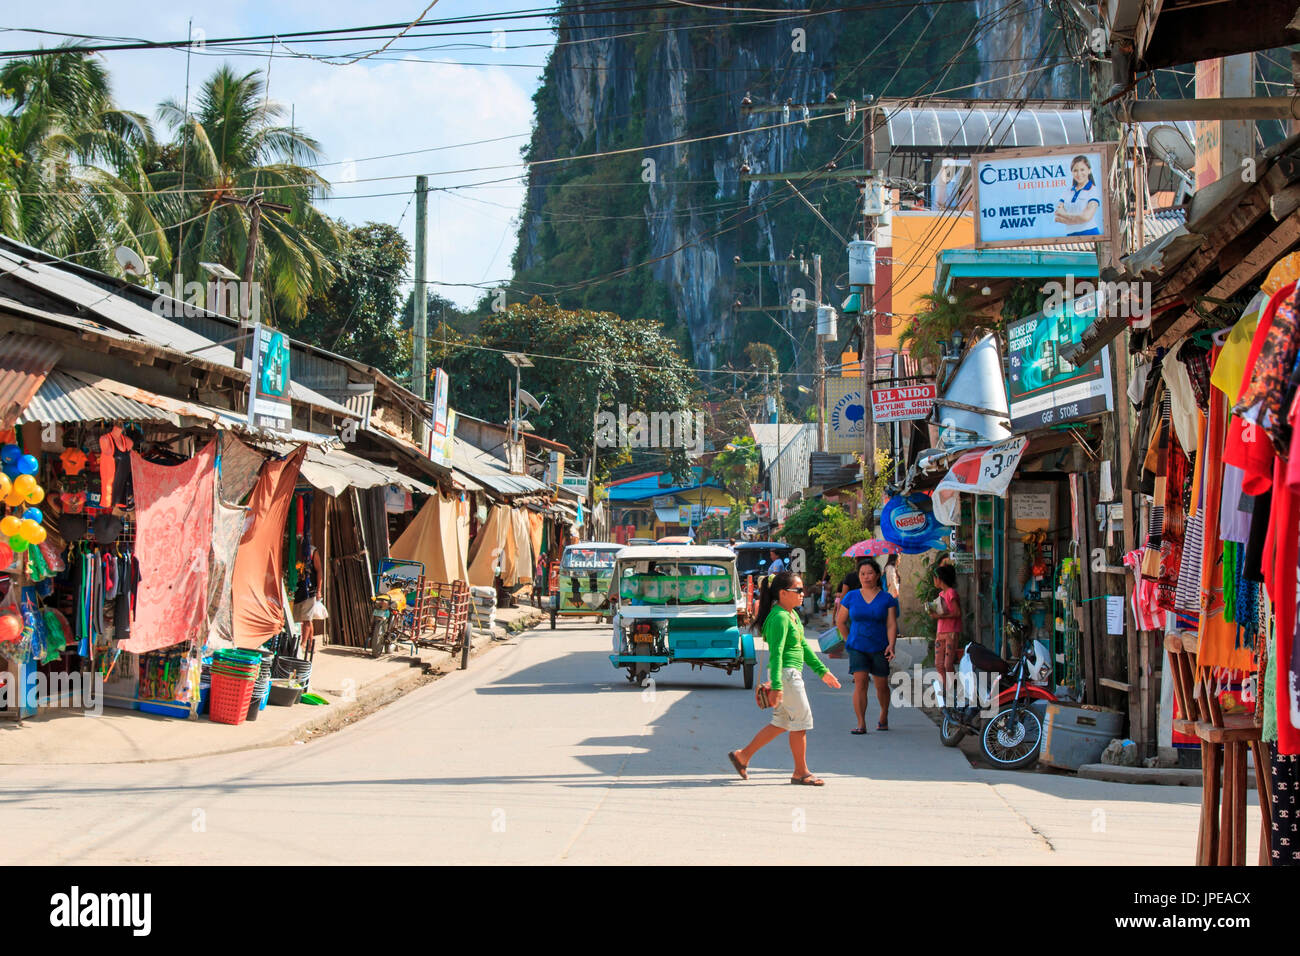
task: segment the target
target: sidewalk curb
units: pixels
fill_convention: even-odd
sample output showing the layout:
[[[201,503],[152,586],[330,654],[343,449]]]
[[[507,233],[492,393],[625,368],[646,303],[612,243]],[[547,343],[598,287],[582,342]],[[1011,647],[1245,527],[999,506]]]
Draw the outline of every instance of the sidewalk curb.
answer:
[[[1131,767],[1095,763],[1081,765],[1076,772],[1079,778],[1115,783],[1170,786],[1200,787],[1202,783],[1202,772],[1196,769]],[[1247,774],[1247,789],[1255,789],[1255,782],[1253,774]]]

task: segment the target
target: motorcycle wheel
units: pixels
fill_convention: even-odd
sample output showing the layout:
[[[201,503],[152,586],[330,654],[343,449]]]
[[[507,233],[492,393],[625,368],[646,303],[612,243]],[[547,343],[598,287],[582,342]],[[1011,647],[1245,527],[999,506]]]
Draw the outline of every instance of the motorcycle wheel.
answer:
[[[946,747],[956,747],[967,733],[966,728],[943,713],[940,724],[940,735],[941,743]]]
[[[381,656],[385,647],[388,628],[388,622],[381,620],[376,620],[372,626],[372,630],[369,649],[372,658],[377,658]]]
[[[1017,769],[1030,765],[1038,759],[1042,738],[1042,724],[1037,714],[1027,705],[1010,704],[1002,709],[987,723],[981,736],[982,751],[987,759],[1000,769]]]
[[[754,685],[754,680],[755,664],[750,662],[743,663],[743,670],[744,688],[747,690],[752,690]]]

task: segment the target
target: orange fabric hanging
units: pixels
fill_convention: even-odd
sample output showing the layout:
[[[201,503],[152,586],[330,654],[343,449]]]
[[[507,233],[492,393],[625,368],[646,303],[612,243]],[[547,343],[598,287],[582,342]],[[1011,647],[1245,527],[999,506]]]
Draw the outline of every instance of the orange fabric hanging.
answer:
[[[250,521],[240,541],[231,578],[232,594],[233,639],[236,646],[242,648],[257,648],[280,631],[284,624],[282,565],[284,534],[295,485],[306,450],[305,444],[284,460],[266,462],[248,503]]]
[[[1204,466],[1201,478],[1205,492],[1203,520],[1202,592],[1199,637],[1198,666],[1204,668],[1219,667],[1250,671],[1254,666],[1253,651],[1236,647],[1235,626],[1224,618],[1222,575],[1223,546],[1218,535],[1223,473],[1223,453],[1228,422],[1227,397],[1216,390],[1211,390],[1209,423],[1201,456]],[[1212,363],[1217,361],[1221,349],[1216,346],[1211,354]]]

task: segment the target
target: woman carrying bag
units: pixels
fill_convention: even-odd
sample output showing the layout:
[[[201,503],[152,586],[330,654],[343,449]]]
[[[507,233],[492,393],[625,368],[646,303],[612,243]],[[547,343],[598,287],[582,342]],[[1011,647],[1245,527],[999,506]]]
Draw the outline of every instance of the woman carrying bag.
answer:
[[[783,571],[765,581],[753,629],[764,637],[769,653],[770,687],[764,685],[759,688],[760,700],[766,692],[767,702],[774,708],[771,723],[758,732],[746,747],[728,754],[729,759],[742,779],[748,779],[747,766],[758,750],[787,731],[795,767],[791,784],[822,786],[825,781],[810,772],[806,762],[806,733],[814,727],[802,675],[803,666],[808,665],[830,688],[839,688],[840,684],[807,644],[797,610],[803,601],[804,589],[802,579],[795,572]]]

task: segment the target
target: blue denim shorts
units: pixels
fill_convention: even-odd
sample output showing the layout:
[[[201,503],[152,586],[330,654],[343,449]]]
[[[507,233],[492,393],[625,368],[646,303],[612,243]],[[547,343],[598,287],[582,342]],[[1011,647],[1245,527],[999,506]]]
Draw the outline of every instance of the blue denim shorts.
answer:
[[[860,671],[865,671],[872,675],[882,677],[889,677],[889,663],[886,658],[884,651],[874,652],[866,652],[848,648],[849,668],[850,674]]]

